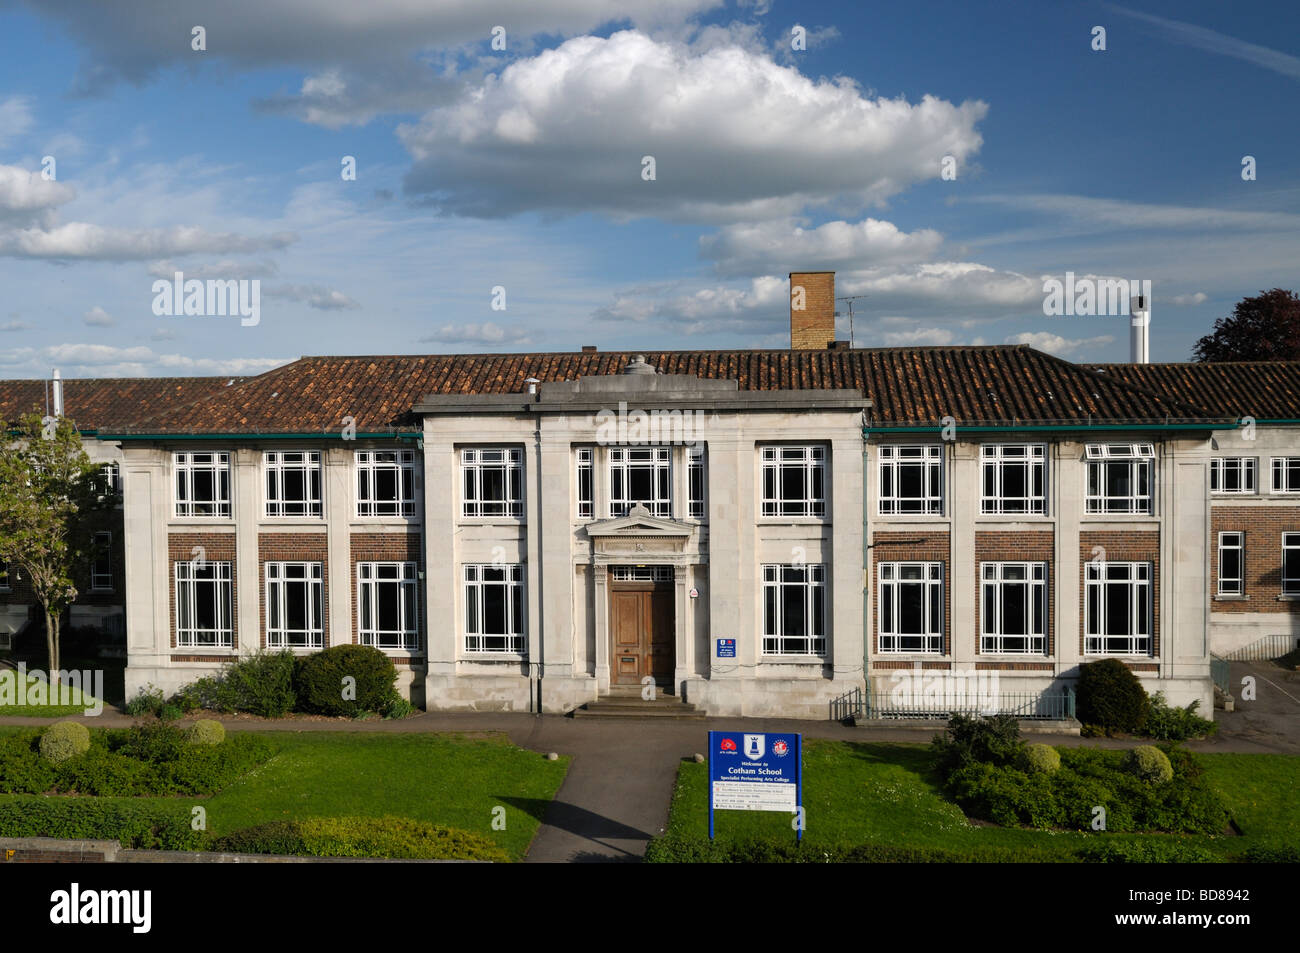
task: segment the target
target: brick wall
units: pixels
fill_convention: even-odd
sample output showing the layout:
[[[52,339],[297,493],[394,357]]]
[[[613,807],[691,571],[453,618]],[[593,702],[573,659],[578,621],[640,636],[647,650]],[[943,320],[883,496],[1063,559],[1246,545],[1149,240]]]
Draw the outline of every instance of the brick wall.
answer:
[[[351,575],[350,584],[352,611],[352,642],[357,644],[359,629],[359,592],[357,564],[361,562],[414,562],[421,573],[425,569],[420,533],[355,533],[350,536],[350,559]],[[420,629],[419,644],[422,650],[425,645],[424,620],[424,598],[421,585],[417,584],[417,591],[419,600],[417,618]]]
[[[316,562],[322,565],[322,614],[319,621],[324,630],[322,648],[330,646],[328,623],[329,586],[327,537],[325,533],[262,533],[258,535],[259,599],[259,644],[262,649],[267,647],[267,621],[266,562]]]
[[[872,658],[888,659],[890,654],[879,656],[880,583],[878,566],[882,562],[941,562],[943,566],[943,654],[951,655],[951,589],[950,585],[951,551],[950,536],[946,529],[941,531],[905,532],[877,532],[873,535],[871,553],[872,620],[871,624]],[[875,667],[888,667],[877,663]]]
[[[1079,649],[1083,654],[1087,623],[1085,583],[1087,563],[1093,560],[1093,547],[1104,547],[1106,560],[1112,562],[1151,562],[1152,656],[1158,656],[1160,651],[1160,606],[1161,584],[1160,559],[1160,535],[1158,531],[1085,531],[1080,534],[1080,559],[1081,565],[1079,581],[1080,616]]]
[[[1211,611],[1215,613],[1300,613],[1300,601],[1281,601],[1282,537],[1283,532],[1300,532],[1300,506],[1221,506],[1215,503],[1211,510],[1211,533],[1209,547],[1209,572],[1211,597],[1218,592],[1218,533],[1223,532],[1244,532],[1244,593],[1249,599],[1211,601]]]
[[[791,301],[791,348],[796,349],[824,349],[835,337],[834,273],[830,272],[790,273]],[[793,292],[798,286],[804,289],[804,310],[795,310]]]
[[[984,531],[975,533],[975,603],[976,607],[975,652],[980,654],[980,635],[983,630],[983,604],[980,562],[1047,562],[1046,580],[1047,614],[1045,637],[1046,655],[1055,655],[1055,595],[1056,587],[1054,557],[1054,534],[1052,530],[1028,531]],[[1006,663],[1010,665],[1033,667],[1036,663]]]
[[[236,538],[235,533],[187,532],[168,534],[168,566],[170,646],[174,649],[178,648],[177,635],[177,602],[175,568],[175,562],[195,560],[194,547],[203,547],[206,560],[212,562],[231,562],[232,598],[232,647],[237,650],[239,646],[238,616],[239,592],[238,567],[236,561]],[[208,660],[208,656],[194,658]]]

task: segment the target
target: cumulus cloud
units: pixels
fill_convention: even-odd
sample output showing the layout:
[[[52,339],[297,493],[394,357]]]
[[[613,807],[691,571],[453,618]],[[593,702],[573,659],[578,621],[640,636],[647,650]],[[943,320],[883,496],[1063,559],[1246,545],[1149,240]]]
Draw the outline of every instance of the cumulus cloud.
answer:
[[[1051,332],[1023,332],[1006,338],[1005,344],[1025,344],[1037,349],[1062,357],[1066,357],[1082,349],[1100,347],[1114,342],[1114,336],[1106,335],[1087,338],[1070,339]]]
[[[40,348],[19,348],[0,353],[0,372],[13,376],[20,374],[45,374],[51,366],[58,366],[66,377],[129,377],[152,376],[242,375],[258,374],[290,362],[294,358],[196,358],[180,354],[160,354],[145,346],[119,347],[104,345],[76,344],[57,344]]]
[[[113,327],[116,323],[112,316],[105,311],[102,307],[96,305],[84,314],[83,321],[87,326],[102,327]]]
[[[359,303],[342,292],[319,285],[284,284],[265,287],[262,292],[266,297],[276,297],[300,302],[319,310],[340,310],[361,308]]]
[[[53,208],[70,200],[75,196],[75,191],[65,184],[43,178],[40,173],[30,171],[14,166],[0,165],[0,225],[27,225],[52,222]]]
[[[955,338],[955,333],[948,328],[914,328],[907,330],[882,332],[879,336],[884,345],[893,347],[912,346],[939,346],[951,344]]]
[[[841,200],[858,207],[885,199],[915,183],[939,175],[942,157],[950,153],[960,161],[978,151],[983,141],[976,128],[988,106],[976,100],[956,105],[929,95],[918,102],[868,97],[848,78],[814,80],[740,46],[717,46],[700,53],[687,44],[623,30],[607,38],[586,35],[512,64],[466,89],[454,103],[431,109],[418,123],[400,125],[397,133],[415,161],[404,182],[406,191],[449,213],[483,217],[505,216],[531,210],[555,213],[595,211],[623,219],[645,216],[696,222],[756,221],[797,215],[807,208]],[[655,179],[643,178],[645,156],[655,159]]]
[[[527,332],[516,328],[505,328],[491,322],[487,322],[480,324],[454,325],[445,325],[429,335],[419,338],[421,342],[448,344],[485,344],[494,345],[508,343],[516,344],[526,340]]]
[[[1170,303],[1176,306],[1192,306],[1201,304],[1208,300],[1208,296],[1203,292],[1196,292],[1196,293],[1173,296],[1169,299]]]
[[[597,309],[593,316],[596,320],[612,322],[665,322],[673,324],[683,333],[772,330],[788,320],[788,278],[764,275],[742,286],[715,286],[691,287],[685,283],[654,284],[631,289],[616,296],[609,305]]]
[[[286,247],[297,239],[293,233],[278,233],[259,237],[213,232],[198,226],[176,226],[165,228],[118,228],[78,222],[44,228],[0,230],[0,255],[21,258],[110,260],[145,260],[162,256],[202,253],[247,253]]]
[[[867,218],[859,222],[833,221],[808,230],[789,220],[729,225],[700,239],[701,256],[713,261],[716,272],[725,276],[779,273],[783,271],[860,269],[868,266],[922,261],[931,258],[944,239],[937,231],[925,229],[910,233],[903,232],[890,222]]]

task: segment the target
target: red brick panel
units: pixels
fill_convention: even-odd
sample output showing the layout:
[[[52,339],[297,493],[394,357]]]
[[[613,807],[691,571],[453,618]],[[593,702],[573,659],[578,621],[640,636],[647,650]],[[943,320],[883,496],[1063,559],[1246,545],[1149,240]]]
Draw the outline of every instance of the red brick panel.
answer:
[[[258,535],[259,644],[261,648],[267,648],[267,621],[266,562],[313,562],[322,564],[322,605],[323,647],[329,647],[328,611],[329,591],[327,535],[323,533],[262,533]]]
[[[236,557],[236,533],[195,532],[169,533],[168,542],[168,572],[170,646],[174,649],[178,647],[177,636],[177,604],[175,563],[195,560],[193,549],[197,546],[203,547],[207,562],[231,562],[232,598],[232,649],[237,650],[239,646],[238,614],[239,592],[238,567]]]
[[[1083,654],[1086,635],[1086,580],[1087,564],[1093,560],[1093,547],[1102,547],[1105,551],[1105,560],[1112,562],[1151,562],[1152,655],[1158,656],[1160,652],[1160,600],[1162,587],[1160,565],[1160,531],[1085,531],[1080,533],[1080,572],[1078,586],[1080,603],[1079,650]]]
[[[1046,562],[1047,615],[1045,637],[1046,655],[1055,655],[1055,599],[1056,583],[1054,569],[1054,533],[1051,529],[1026,531],[980,531],[975,533],[975,597],[976,613],[974,638],[976,655],[980,653],[980,635],[982,631],[983,595],[980,564],[984,562]],[[1006,663],[1017,666],[1029,663]]]
[[[1218,589],[1218,533],[1223,532],[1244,532],[1244,593],[1249,599],[1211,601],[1211,611],[1217,613],[1300,613],[1300,601],[1278,601],[1282,592],[1282,534],[1286,532],[1300,532],[1300,506],[1221,506],[1215,503],[1211,509],[1211,534],[1209,543],[1210,575],[1210,595],[1214,596]]]
[[[943,655],[951,655],[951,545],[949,531],[945,530],[910,532],[875,532],[872,542],[871,580],[872,594],[872,643],[873,666],[880,667],[882,662],[873,661],[879,654],[880,585],[878,565],[883,562],[941,562],[943,578]]]

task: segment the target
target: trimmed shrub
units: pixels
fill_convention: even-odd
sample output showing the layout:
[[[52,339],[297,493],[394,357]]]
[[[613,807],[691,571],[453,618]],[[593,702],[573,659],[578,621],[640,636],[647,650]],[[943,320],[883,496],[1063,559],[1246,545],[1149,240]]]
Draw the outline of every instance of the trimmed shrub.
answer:
[[[219,721],[208,719],[200,719],[189,726],[185,733],[186,740],[192,744],[212,746],[221,744],[226,739],[226,731]]]
[[[1167,705],[1163,692],[1158,692],[1151,697],[1144,733],[1153,739],[1165,741],[1182,741],[1214,734],[1218,729],[1217,724],[1196,714],[1200,700],[1195,700],[1183,709]]]
[[[1020,739],[1018,722],[1014,716],[970,717],[963,715],[956,715],[948,722],[946,734],[934,736],[931,747],[936,756],[936,764],[942,776],[974,763],[1002,765],[1018,762],[1023,758],[1024,743]]]
[[[63,721],[50,726],[41,736],[39,744],[41,755],[47,760],[57,765],[85,754],[90,748],[90,734],[85,725],[77,722]]]
[[[397,672],[391,659],[375,647],[356,645],[338,645],[298,660],[295,683],[301,710],[327,715],[354,716],[364,712],[383,710],[394,692]],[[355,679],[355,698],[344,698],[345,678]]]
[[[1060,756],[1056,749],[1047,744],[1035,743],[1027,746],[1025,750],[1025,766],[1029,773],[1051,774],[1059,770],[1061,762]]]
[[[1081,665],[1078,685],[1077,716],[1084,724],[1100,726],[1107,732],[1139,733],[1144,726],[1150,705],[1147,696],[1137,677],[1127,665],[1118,659],[1107,659]]]
[[[1084,846],[1075,852],[1079,860],[1092,863],[1205,863],[1222,861],[1214,853],[1201,847],[1176,839],[1162,840],[1120,841],[1104,839],[1097,843]]]
[[[190,806],[186,804],[166,805],[105,801],[81,798],[53,798],[34,796],[23,796],[0,802],[0,837],[48,837],[82,839],[111,839],[120,841],[126,847],[142,849],[201,850],[208,842],[205,832],[191,830]]]
[[[1255,845],[1249,848],[1241,855],[1241,859],[1253,863],[1300,863],[1300,846],[1287,843],[1269,843]]]
[[[218,675],[203,677],[179,690],[170,703],[178,715],[202,708],[222,712],[244,712],[268,718],[279,718],[295,708],[296,698],[294,690],[295,655],[289,650],[261,651],[227,662]]]
[[[798,844],[789,841],[777,842],[753,840],[720,841],[666,834],[649,842],[644,859],[648,863],[997,863],[1049,862],[1071,859],[1069,854],[1052,854],[1046,851],[996,847],[945,848],[933,847],[908,847],[873,843],[853,844],[838,843]]]
[[[1153,746],[1140,746],[1130,751],[1126,759],[1126,767],[1136,776],[1146,781],[1157,784],[1163,784],[1173,780],[1174,772],[1169,757],[1160,749]]]
[[[237,831],[215,841],[215,850],[248,853],[264,853],[329,857],[378,857],[402,859],[444,859],[508,861],[509,857],[499,846],[484,836],[403,817],[342,817],[276,821]]]
[[[126,730],[126,734],[116,747],[117,751],[126,757],[140,761],[158,763],[174,761],[179,758],[185,746],[185,736],[179,728],[170,722],[160,721],[152,721],[137,724]]]

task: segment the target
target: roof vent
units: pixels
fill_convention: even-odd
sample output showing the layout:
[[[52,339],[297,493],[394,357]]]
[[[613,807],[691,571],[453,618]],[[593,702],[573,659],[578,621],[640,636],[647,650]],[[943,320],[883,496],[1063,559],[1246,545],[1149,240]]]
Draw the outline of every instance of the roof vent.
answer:
[[[524,381],[528,386],[528,393],[531,395],[537,395],[537,386],[540,382],[540,379],[531,376]]]
[[[656,368],[648,363],[644,354],[637,354],[624,368],[623,373],[627,375],[652,375],[656,374]]]
[[[827,350],[849,350],[851,341],[845,340],[833,340],[828,342],[827,343]]]
[[[596,345],[585,345],[581,347],[582,353],[596,353],[598,349]]]

